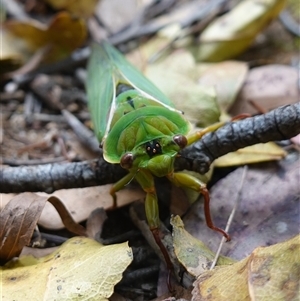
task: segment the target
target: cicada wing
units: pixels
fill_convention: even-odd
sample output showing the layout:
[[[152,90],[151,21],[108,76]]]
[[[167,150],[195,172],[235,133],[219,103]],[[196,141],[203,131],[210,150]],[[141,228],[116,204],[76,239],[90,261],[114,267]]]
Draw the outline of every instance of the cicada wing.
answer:
[[[124,56],[116,49],[107,42],[103,42],[100,44],[92,44],[92,52],[88,64],[88,73],[86,86],[87,90],[89,106],[91,113],[95,132],[99,141],[103,141],[109,133],[111,124],[117,104],[116,103],[116,91],[118,84],[122,83],[130,86],[140,92],[144,96],[153,100],[173,111],[181,112],[175,109],[173,103],[150,81],[142,75],[142,73],[126,60]]]
[[[89,107],[91,114],[94,130],[99,141],[101,142],[107,130],[107,126],[109,123],[110,113],[113,108],[114,110],[115,102],[115,85],[114,81],[115,76],[114,65],[110,57],[105,48],[96,43],[92,45],[92,51],[88,63],[87,70],[88,72],[86,86]]]
[[[152,98],[163,105],[168,107],[173,110],[174,104],[149,80],[135,67],[125,59],[125,57],[116,49],[108,43],[104,41],[103,46],[109,55],[122,76],[127,82],[129,84],[134,88],[142,93],[146,97]]]

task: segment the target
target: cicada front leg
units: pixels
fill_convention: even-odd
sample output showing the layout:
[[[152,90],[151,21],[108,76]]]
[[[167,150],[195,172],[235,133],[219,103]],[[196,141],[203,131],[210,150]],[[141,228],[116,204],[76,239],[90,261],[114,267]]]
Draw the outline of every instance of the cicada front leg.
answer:
[[[206,187],[206,184],[201,181],[195,177],[191,175],[184,172],[177,172],[171,174],[167,176],[169,180],[175,184],[177,186],[182,187],[186,187],[194,190],[202,194],[204,198],[204,210],[206,222],[207,226],[213,230],[222,233],[222,234],[226,239],[226,241],[230,241],[230,236],[223,230],[222,229],[215,226],[212,220],[210,212],[210,198],[209,193]]]
[[[130,183],[134,176],[132,173],[128,173],[127,175],[122,178],[117,182],[114,184],[110,190],[110,193],[113,199],[113,202],[112,209],[115,209],[117,206],[117,199],[116,192],[120,190],[125,186]]]
[[[208,133],[213,132],[224,126],[227,122],[217,122],[205,128],[190,134],[186,136],[187,140],[187,146],[192,144],[201,139],[204,135]],[[248,114],[242,114],[232,117],[230,121],[232,122],[247,118],[248,117],[252,116]]]
[[[166,263],[168,270],[168,279],[167,283],[169,291],[173,291],[170,283],[170,275],[173,270],[173,266],[168,252],[160,237],[160,232],[159,227],[160,223],[159,216],[159,212],[157,196],[155,186],[154,179],[151,173],[147,170],[141,170],[137,172],[135,177],[137,181],[138,181],[142,188],[146,192],[145,207],[145,211],[148,224],[156,243],[160,249],[162,253]]]

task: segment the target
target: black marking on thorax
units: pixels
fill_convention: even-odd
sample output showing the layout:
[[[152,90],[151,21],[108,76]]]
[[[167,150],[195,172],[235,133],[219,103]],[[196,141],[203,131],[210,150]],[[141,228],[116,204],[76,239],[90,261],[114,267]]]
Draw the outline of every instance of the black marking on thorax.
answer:
[[[135,109],[134,102],[132,98],[131,97],[127,97],[127,103],[134,109]]]

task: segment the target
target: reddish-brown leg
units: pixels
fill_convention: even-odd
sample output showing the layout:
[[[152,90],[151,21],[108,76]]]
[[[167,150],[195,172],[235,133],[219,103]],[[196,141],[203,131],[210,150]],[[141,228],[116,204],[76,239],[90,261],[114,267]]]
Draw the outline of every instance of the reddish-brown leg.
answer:
[[[159,234],[160,232],[161,231],[157,228],[153,229],[151,229],[151,231],[156,242],[160,249],[162,253],[164,258],[167,265],[168,273],[167,283],[168,289],[171,293],[173,290],[171,283],[171,273],[173,270],[173,265],[170,259],[170,257],[166,248],[164,244],[163,244]]]
[[[206,222],[207,226],[213,230],[214,230],[223,234],[223,235],[226,239],[226,241],[230,241],[231,239],[229,235],[223,230],[222,229],[215,226],[212,220],[210,212],[210,200],[209,193],[207,189],[208,188],[203,188],[202,187],[201,192],[204,198],[204,210]]]

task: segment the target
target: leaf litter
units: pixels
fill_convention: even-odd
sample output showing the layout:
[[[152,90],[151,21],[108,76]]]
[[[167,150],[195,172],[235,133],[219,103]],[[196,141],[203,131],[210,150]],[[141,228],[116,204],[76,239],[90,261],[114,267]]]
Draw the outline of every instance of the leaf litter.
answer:
[[[299,213],[295,210],[297,202],[296,195],[299,195],[299,191],[295,188],[295,182],[297,178],[296,170],[299,165],[296,160],[292,162],[297,165],[294,169],[289,166],[288,169],[285,163],[280,163],[279,166],[284,165],[283,170],[277,169],[278,165],[263,165],[267,167],[267,174],[262,167],[262,169],[254,167],[254,170],[251,168],[245,185],[246,189],[243,193],[241,208],[238,209],[236,220],[233,225],[232,232],[233,242],[229,243],[235,247],[231,249],[227,246],[230,244],[225,244],[225,248],[222,253],[236,259],[243,259],[234,265],[241,268],[245,267],[246,262],[244,258],[248,254],[252,254],[250,255],[252,262],[249,258],[247,262],[249,273],[256,276],[250,279],[248,285],[248,293],[255,297],[259,296],[263,297],[263,293],[268,294],[266,297],[270,295],[270,291],[267,285],[274,285],[274,283],[268,282],[260,282],[258,286],[256,280],[261,278],[266,275],[264,260],[261,259],[268,258],[267,262],[271,262],[267,268],[268,268],[267,272],[271,275],[280,269],[282,264],[287,271],[291,268],[284,264],[280,261],[276,261],[276,255],[279,259],[281,250],[287,250],[289,253],[288,259],[293,263],[292,259],[295,253],[290,252],[287,246],[291,245],[289,241],[283,248],[281,244],[277,255],[275,251],[278,245],[274,245],[274,250],[270,249],[266,250],[267,256],[261,248],[251,253],[256,246],[260,246],[268,244],[273,244],[279,241],[287,239],[293,235],[299,233],[295,219]],[[194,81],[202,80],[206,87],[203,90],[204,94],[202,95],[199,87],[188,89],[195,93],[200,93],[201,97],[207,97],[204,95],[211,93],[209,99],[213,99],[214,103],[217,94],[225,96],[223,100],[226,104],[225,107],[228,107],[235,98],[241,87],[245,74],[245,64],[242,63],[242,67],[240,71],[233,66],[230,62],[225,62],[225,65],[228,64],[229,68],[233,68],[233,73],[237,72],[232,77],[228,78],[229,84],[224,84],[222,89],[223,79],[225,83],[226,77],[219,79],[217,73],[212,85],[216,88],[215,82],[222,81],[221,88],[217,87],[216,91],[208,92],[206,75],[197,75],[193,74],[193,69],[197,68],[194,62],[186,65],[186,70],[185,75]],[[87,190],[74,190],[66,199],[72,200],[69,205],[67,205],[74,220],[78,222],[88,218],[89,214],[93,211],[95,215],[88,219],[87,227],[89,230],[89,237],[98,237],[105,218],[98,210],[92,211],[99,206],[95,204],[94,208],[91,203],[96,202],[97,197],[97,193],[102,195],[102,192],[98,192],[94,191],[95,195],[90,197],[86,196],[86,198],[82,197],[78,198],[78,194],[82,193],[82,195],[87,194]],[[278,105],[280,102],[272,102],[270,106],[260,101],[260,98],[266,99],[270,96],[269,92],[272,91],[272,85],[267,85],[273,81],[265,81],[263,87],[266,88],[266,94],[259,94],[259,86],[262,80],[258,78],[267,71],[267,79],[270,78],[268,74],[285,72],[282,70],[288,66],[269,66],[269,71],[262,69],[257,71],[258,77],[253,81],[251,75],[258,68],[250,69],[246,81],[247,84],[244,84],[238,97],[238,103],[245,101],[249,106],[249,99],[258,102],[267,110]],[[212,190],[212,195],[217,195],[217,199],[220,199],[220,203],[213,215],[219,225],[225,224],[225,217],[230,210],[232,197],[235,193],[235,189],[234,183],[237,183],[240,178],[240,172],[237,168],[236,174],[236,178],[227,181],[226,178],[219,183],[215,184]],[[196,212],[203,212],[193,207],[194,215],[185,218],[184,221],[189,232],[193,234],[193,236],[188,236],[192,239],[197,236],[197,233],[203,233],[202,239],[210,248],[214,250],[216,249],[216,245],[213,241],[210,230],[206,228],[203,224],[195,219],[195,215],[202,216]],[[22,229],[22,231],[28,229],[28,233],[24,236],[25,238],[21,245],[13,249],[15,254],[18,254],[24,245],[28,244],[30,240],[31,234],[40,214],[40,207],[43,207],[43,201],[39,205],[39,210],[33,210],[37,204],[25,206],[25,209],[18,209],[23,211],[21,215],[33,218],[32,224],[21,222],[15,224],[16,228],[14,234],[26,224],[27,228]],[[174,55],[174,62],[170,61],[166,66],[162,66],[160,71],[153,76],[158,82],[160,78],[166,79],[173,76],[167,76],[166,74],[169,68],[174,74],[177,68],[181,72],[182,66],[176,64],[181,60],[190,62],[193,61],[184,57],[188,56],[182,51],[177,53],[178,59]],[[296,81],[283,80],[281,83],[274,85],[279,88],[281,84],[286,90],[284,91],[291,91],[291,94],[286,94],[282,89],[277,93],[271,94],[271,98],[285,99],[286,103],[290,98],[293,102],[298,91]],[[295,271],[291,271],[292,276],[290,280],[285,282],[284,290],[286,300],[293,300],[293,292],[297,291],[298,284],[294,279]],[[62,227],[61,221],[58,215],[56,217],[52,207],[52,212],[46,211],[45,216],[41,218],[43,225],[47,227],[47,223],[49,223],[50,217],[55,217],[52,223],[48,224],[49,228],[53,227],[53,229]],[[53,254],[59,254],[54,252],[50,257],[45,257],[40,261],[30,258],[24,257],[24,261],[28,268],[32,267],[36,268],[46,264],[42,261],[46,258],[53,260]],[[87,242],[84,250],[82,254],[88,254],[89,249],[93,250],[100,249],[100,246],[90,247],[96,242]],[[175,80],[171,87],[181,86],[177,82],[186,83],[185,78],[178,76],[179,77],[174,76]],[[72,288],[65,291],[63,287],[58,290],[58,285],[52,289],[58,293],[65,294],[72,293]],[[294,79],[294,69],[290,67],[288,71],[286,71],[288,75],[284,79]],[[100,293],[104,292],[103,298],[106,298],[112,292],[112,288],[106,295],[106,290],[102,286]],[[12,288],[16,288],[13,284],[20,279],[15,279],[13,274],[10,278],[10,284],[12,284]],[[170,97],[182,100],[182,95],[174,92]],[[200,293],[195,290],[200,287],[195,284],[194,297],[197,301]],[[127,253],[127,265],[129,264],[128,247],[122,247],[123,253]],[[225,93],[224,86],[226,87],[230,86],[230,79],[235,85]],[[86,238],[75,238],[70,240],[65,244],[66,246],[71,242],[77,239],[82,242]],[[249,204],[247,207],[243,201],[248,195],[250,198]],[[118,269],[119,277],[126,267],[125,265]],[[87,265],[87,271],[89,266],[91,271],[96,271],[95,267]],[[70,252],[67,248],[67,254],[73,254],[74,248],[71,248]],[[276,203],[270,202],[271,197],[279,202]],[[201,229],[195,228],[195,223],[199,223]],[[213,283],[220,283],[224,282],[224,275],[221,280]],[[105,261],[113,253],[109,251],[110,255],[105,255]],[[80,255],[74,255],[77,259],[75,260],[80,260]],[[47,267],[43,271],[41,267],[41,273],[45,271],[47,277]],[[81,278],[76,273],[77,280],[80,282]],[[124,24],[128,23],[130,19],[126,19],[123,23]],[[206,260],[209,256],[204,255],[202,259]],[[199,115],[194,120],[201,118],[204,116]],[[210,69],[203,65],[199,68]],[[214,199],[212,202],[212,206],[217,203]],[[264,191],[269,192],[262,195],[259,194]],[[109,200],[104,207],[109,207]],[[83,292],[84,287],[77,287]],[[229,161],[229,166],[233,162],[231,158]],[[271,12],[265,11],[266,15],[271,14]],[[28,288],[28,283],[26,282],[24,287]],[[194,112],[188,108],[184,109],[188,111]],[[68,271],[69,267],[62,266]],[[170,84],[163,84],[167,88]],[[26,273],[30,271],[24,267]],[[269,186],[270,182],[274,182],[273,185]],[[281,281],[280,278],[275,278],[275,280]],[[90,201],[90,206],[85,205]],[[263,268],[258,264],[263,263]],[[22,262],[22,256],[18,261]],[[5,272],[11,272],[8,268]],[[279,287],[278,282],[274,286]],[[24,294],[20,296],[24,300]],[[272,267],[274,267],[275,272],[272,271]],[[88,272],[81,274],[88,275]],[[275,1],[270,1],[270,3],[275,3]],[[54,57],[59,57],[55,53]],[[221,65],[221,69],[226,67]],[[259,176],[261,172],[264,176]],[[298,263],[300,258],[296,258]],[[26,288],[23,293],[27,293]],[[78,46],[75,46],[71,49],[74,49]],[[283,151],[278,149],[279,153]],[[272,160],[272,155],[272,151],[270,151]],[[111,25],[114,27],[115,22]],[[184,99],[189,97],[183,96]],[[215,68],[219,68],[216,64]],[[291,159],[286,159],[287,161],[282,162],[286,162]],[[280,205],[284,202],[284,206]],[[216,272],[220,271],[216,268]],[[98,279],[96,275],[94,279]],[[48,300],[52,300],[50,296]],[[82,210],[86,207],[87,210]],[[267,207],[260,207],[263,205]],[[205,34],[201,37],[204,38]],[[26,217],[25,220],[29,221]],[[278,266],[275,265],[279,262]],[[101,12],[105,14],[105,11]],[[13,265],[13,262],[9,263]],[[241,112],[246,112],[242,110]],[[18,233],[22,234],[23,232]]]
[[[113,293],[114,287],[122,278],[122,274],[132,260],[132,252],[127,243],[113,245],[107,246],[103,246],[94,240],[82,237],[75,237],[70,239],[62,245],[53,253],[40,259],[36,259],[31,256],[25,256],[1,268],[2,282],[5,289],[2,293],[3,300],[48,300],[98,300],[103,301],[108,299]]]

